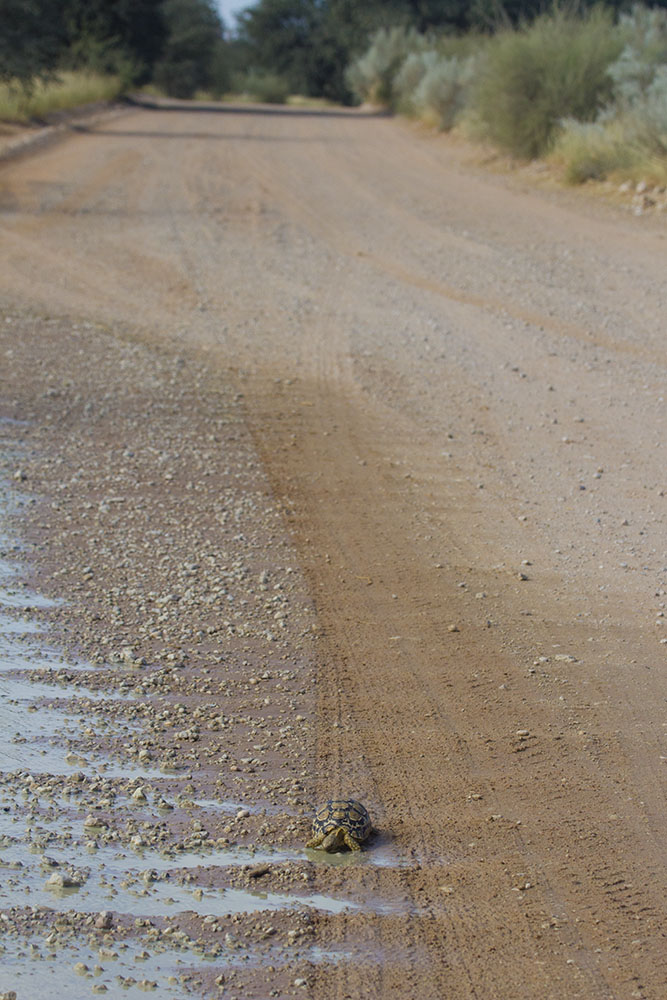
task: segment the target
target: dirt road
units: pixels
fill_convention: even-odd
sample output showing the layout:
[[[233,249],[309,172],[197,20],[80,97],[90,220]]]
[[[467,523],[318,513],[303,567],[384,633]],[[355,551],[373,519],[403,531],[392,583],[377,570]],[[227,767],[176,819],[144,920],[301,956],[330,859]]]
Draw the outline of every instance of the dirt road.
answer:
[[[638,218],[578,196],[532,188],[472,166],[465,150],[381,116],[203,107],[135,110],[0,170],[1,255],[0,294],[8,308],[76,319],[170,356],[196,359],[219,384],[233,387],[316,611],[315,749],[303,773],[311,805],[334,794],[353,794],[367,803],[396,865],[318,868],[314,887],[366,903],[360,910],[313,916],[314,940],[324,951],[292,992],[326,997],[661,1000],[667,995],[666,899],[667,539],[665,288],[667,236],[664,219]],[[270,996],[273,976],[259,966],[239,995]],[[291,840],[297,847],[308,829],[305,819]]]

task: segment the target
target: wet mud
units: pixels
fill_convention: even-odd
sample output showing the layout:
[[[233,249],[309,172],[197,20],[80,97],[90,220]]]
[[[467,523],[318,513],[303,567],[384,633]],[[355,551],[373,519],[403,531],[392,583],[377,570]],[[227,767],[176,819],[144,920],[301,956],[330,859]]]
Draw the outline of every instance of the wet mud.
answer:
[[[271,500],[231,396],[220,424],[233,427],[236,452],[224,461],[225,502],[216,506],[218,540],[207,522],[198,554],[182,552],[191,542],[176,501],[171,518],[158,490],[150,506],[151,537],[160,543],[165,579],[154,571],[148,591],[144,559],[132,569],[118,553],[146,533],[136,514],[109,520],[119,495],[88,501],[90,483],[79,493],[77,473],[67,479],[35,473],[72,464],[74,442],[56,433],[41,413],[1,422],[4,465],[0,494],[0,989],[29,997],[49,983],[76,1000],[100,993],[133,997],[152,990],[165,997],[224,995],[229,988],[260,996],[302,993],[316,964],[353,960],[345,941],[328,950],[314,933],[312,915],[334,919],[364,913],[407,915],[415,907],[381,876],[414,866],[380,830],[364,852],[332,854],[304,849],[315,804],[307,759],[312,752],[314,614],[286,539],[277,535]],[[126,623],[138,598],[154,620],[150,634],[131,635]],[[157,358],[163,380],[175,370],[182,397],[188,389],[182,362]],[[111,351],[155,367],[156,358],[144,349],[114,345]],[[201,582],[202,556],[216,570],[216,548],[225,544],[225,568]],[[166,453],[144,439],[123,450],[155,452],[160,466]],[[74,526],[61,514],[78,502],[85,514]],[[142,434],[160,437],[165,428],[147,421]],[[110,552],[98,558],[100,520]],[[91,553],[82,565],[80,545],[91,534]],[[378,875],[371,893],[364,882],[369,865]],[[86,525],[85,511],[94,509],[99,525]],[[58,326],[56,340],[78,338]],[[203,371],[195,369],[198,388],[205,382]]]

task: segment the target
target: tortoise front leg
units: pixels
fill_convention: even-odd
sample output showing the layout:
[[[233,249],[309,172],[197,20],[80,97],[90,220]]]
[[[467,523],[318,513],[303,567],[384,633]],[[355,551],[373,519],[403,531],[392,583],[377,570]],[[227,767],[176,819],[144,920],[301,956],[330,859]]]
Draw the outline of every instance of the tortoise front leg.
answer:
[[[318,848],[322,844],[325,835],[322,833],[318,833],[310,840],[306,844],[306,848]]]
[[[360,851],[361,849],[360,843],[345,830],[344,837],[344,843],[350,850],[355,851]]]

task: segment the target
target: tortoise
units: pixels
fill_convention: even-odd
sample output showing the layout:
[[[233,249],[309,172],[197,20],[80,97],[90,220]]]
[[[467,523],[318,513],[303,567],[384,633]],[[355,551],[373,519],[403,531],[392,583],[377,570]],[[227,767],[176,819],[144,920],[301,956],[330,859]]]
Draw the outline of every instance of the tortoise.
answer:
[[[335,851],[345,846],[354,851],[358,851],[362,842],[367,839],[373,827],[367,810],[359,801],[352,799],[334,799],[328,801],[317,810],[312,826],[313,836],[306,844],[306,848],[320,848],[329,852]]]

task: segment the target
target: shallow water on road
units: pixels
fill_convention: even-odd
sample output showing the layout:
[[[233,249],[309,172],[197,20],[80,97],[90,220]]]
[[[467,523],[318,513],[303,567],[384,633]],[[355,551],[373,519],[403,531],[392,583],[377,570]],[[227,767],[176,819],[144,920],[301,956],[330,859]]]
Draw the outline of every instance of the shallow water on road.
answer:
[[[377,842],[367,852],[334,854],[298,849],[224,847],[214,841],[194,848],[174,846],[164,852],[125,831],[126,823],[151,827],[168,815],[162,797],[182,815],[194,817],[216,814],[226,823],[242,809],[252,815],[296,815],[290,806],[229,799],[195,798],[187,768],[165,771],[156,763],[118,759],[114,756],[144,731],[141,718],[126,717],[124,705],[137,706],[148,696],[116,687],[119,668],[99,667],[72,662],[51,645],[39,612],[59,604],[22,585],[18,565],[10,556],[21,551],[3,539],[0,548],[0,915],[15,908],[87,917],[107,910],[121,917],[164,920],[184,912],[215,920],[263,912],[304,913],[314,910],[330,914],[352,911],[396,912],[394,907],[377,900],[363,904],[302,888],[288,879],[289,888],[263,891],[259,884],[208,888],[205,876],[234,881],[234,871],[262,865],[288,872],[290,864],[400,866],[402,862],[390,844]],[[0,991],[16,990],[19,997],[65,993],[73,1000],[99,993],[132,998],[151,993],[176,1000],[192,995],[192,975],[207,957],[166,944],[147,954],[135,939],[113,936],[113,946],[101,952],[86,941],[58,941],[58,950],[36,931],[22,939],[10,932],[11,924],[0,922]],[[211,956],[223,969],[253,957],[232,952]],[[111,750],[91,749],[91,733],[104,739]],[[95,803],[106,795],[110,804],[97,815]],[[313,962],[330,960],[316,949],[311,949]],[[159,693],[154,700],[164,706],[174,699]],[[141,799],[132,799],[138,781],[143,783]],[[118,825],[118,831],[108,826],[104,814]],[[254,961],[269,961],[259,952]]]
[[[268,861],[279,863],[304,859],[304,852],[235,849],[190,851],[163,857],[154,851],[120,853],[108,845],[83,858],[80,843],[67,859],[63,850],[56,849],[59,842],[85,839],[83,811],[71,799],[47,789],[38,791],[37,800],[49,803],[47,812],[19,811],[11,793],[0,793],[0,862],[6,875],[0,888],[0,904],[12,905],[18,891],[28,894],[32,905],[93,910],[110,906],[121,912],[133,912],[140,897],[142,912],[152,916],[184,907],[203,913],[222,914],[309,905],[332,913],[356,905],[319,895],[299,896],[232,890],[206,892],[199,900],[188,888],[160,885],[120,890],[107,880],[112,871],[116,880],[132,878],[137,861],[157,872],[203,866],[231,867]],[[159,768],[98,759],[70,748],[92,722],[107,735],[119,729],[123,736],[140,729],[140,725],[122,717],[113,720],[104,714],[105,702],[137,701],[132,692],[100,691],[78,684],[70,687],[53,673],[36,674],[39,665],[51,667],[63,658],[41,640],[38,648],[32,642],[36,624],[5,617],[0,623],[0,767],[4,775],[29,774],[36,778],[63,777],[77,772],[86,777],[158,780],[165,775]],[[56,894],[44,888],[33,840],[48,844],[49,856],[90,868],[91,874],[80,889]],[[371,852],[331,854],[320,851],[305,851],[306,858],[318,864],[343,865],[366,863],[393,867],[399,862],[386,844]],[[180,808],[231,813],[248,805],[241,801],[204,799],[199,801],[186,798]],[[27,667],[31,670],[30,680],[17,672]],[[141,806],[132,803],[133,810],[141,813]],[[253,813],[262,807],[249,807]]]
[[[0,613],[0,632],[4,638],[13,634],[22,637],[45,632],[44,626],[35,621],[13,618]],[[34,648],[31,655],[40,655]]]
[[[131,942],[114,943],[113,948],[95,949],[81,943],[71,943],[55,951],[43,942],[27,944],[12,941],[0,947],[0,991],[14,989],[19,997],[48,997],[66,995],[69,1000],[87,1000],[96,993],[104,993],[108,996],[121,996],[130,1000],[145,1000],[147,993],[153,993],[158,996],[178,1000],[192,995],[184,984],[179,982],[181,976],[191,980],[191,970],[202,958],[189,951],[148,954]],[[137,959],[137,953],[142,953],[142,957]]]

